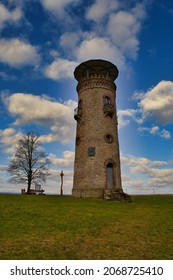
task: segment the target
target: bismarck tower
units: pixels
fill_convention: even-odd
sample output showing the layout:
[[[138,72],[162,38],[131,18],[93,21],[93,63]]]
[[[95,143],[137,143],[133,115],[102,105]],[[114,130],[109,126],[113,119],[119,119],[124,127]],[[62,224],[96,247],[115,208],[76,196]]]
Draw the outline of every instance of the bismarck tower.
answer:
[[[80,64],[75,70],[74,73],[75,78],[78,82],[77,88],[78,96],[78,106],[74,112],[74,117],[77,122],[75,154],[74,171],[74,180],[73,184],[72,195],[76,197],[90,197],[126,200],[127,195],[122,190],[121,176],[120,159],[117,123],[116,100],[116,86],[114,81],[118,76],[118,70],[116,66],[108,61],[100,60],[90,60]]]

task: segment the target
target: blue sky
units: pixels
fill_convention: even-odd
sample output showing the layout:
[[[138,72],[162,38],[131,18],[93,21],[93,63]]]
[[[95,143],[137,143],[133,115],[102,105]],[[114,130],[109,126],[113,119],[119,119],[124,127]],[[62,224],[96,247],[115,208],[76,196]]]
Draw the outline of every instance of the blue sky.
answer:
[[[173,7],[172,0],[106,0],[0,0],[0,115],[1,119],[0,128],[0,192],[20,192],[21,186],[14,186],[7,181],[9,177],[5,170],[15,150],[15,146],[22,134],[31,130],[39,133],[45,149],[47,153],[52,160],[51,173],[44,188],[48,194],[60,193],[60,171],[64,169],[64,193],[71,193],[73,176],[74,146],[76,123],[73,117],[73,112],[77,104],[76,82],[73,76],[73,71],[78,64],[88,59],[106,59],[115,64],[119,70],[119,76],[116,81],[117,87],[117,101],[123,188],[130,194],[173,193],[173,142],[173,84],[172,80],[173,66],[173,59],[172,55],[173,43],[172,31],[173,27]]]

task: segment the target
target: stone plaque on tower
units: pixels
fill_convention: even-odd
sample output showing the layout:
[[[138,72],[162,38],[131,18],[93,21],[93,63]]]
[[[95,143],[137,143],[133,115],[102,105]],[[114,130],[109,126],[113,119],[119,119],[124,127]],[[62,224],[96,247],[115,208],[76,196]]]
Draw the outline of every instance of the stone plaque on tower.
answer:
[[[87,197],[104,198],[104,197],[125,199],[126,195],[122,189],[118,134],[117,123],[116,100],[116,86],[114,82],[118,75],[118,70],[116,66],[108,61],[100,60],[90,60],[80,64],[75,70],[74,73],[75,78],[78,82],[77,86],[78,98],[78,106],[74,111],[74,117],[77,122],[75,151],[74,176],[72,195],[76,197]]]

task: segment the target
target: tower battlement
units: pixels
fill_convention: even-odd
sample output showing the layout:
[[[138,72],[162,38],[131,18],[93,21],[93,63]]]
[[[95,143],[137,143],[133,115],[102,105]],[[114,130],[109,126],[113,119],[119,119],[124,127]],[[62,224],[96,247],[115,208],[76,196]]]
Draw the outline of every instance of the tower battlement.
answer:
[[[118,77],[118,70],[116,66],[110,62],[103,60],[100,59],[96,60],[90,60],[82,63],[78,66],[76,68],[74,72],[74,76],[77,81],[79,82],[84,79],[89,78],[97,78],[97,77],[101,78],[105,78],[110,79],[113,81]]]

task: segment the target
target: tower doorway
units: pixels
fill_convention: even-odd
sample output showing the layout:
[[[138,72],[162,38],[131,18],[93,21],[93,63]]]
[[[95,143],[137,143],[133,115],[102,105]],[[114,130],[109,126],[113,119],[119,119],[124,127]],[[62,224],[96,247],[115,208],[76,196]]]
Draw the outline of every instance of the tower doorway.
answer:
[[[113,171],[113,164],[112,163],[108,163],[106,167],[106,171],[107,183],[107,187],[112,188],[113,188],[114,184]]]

